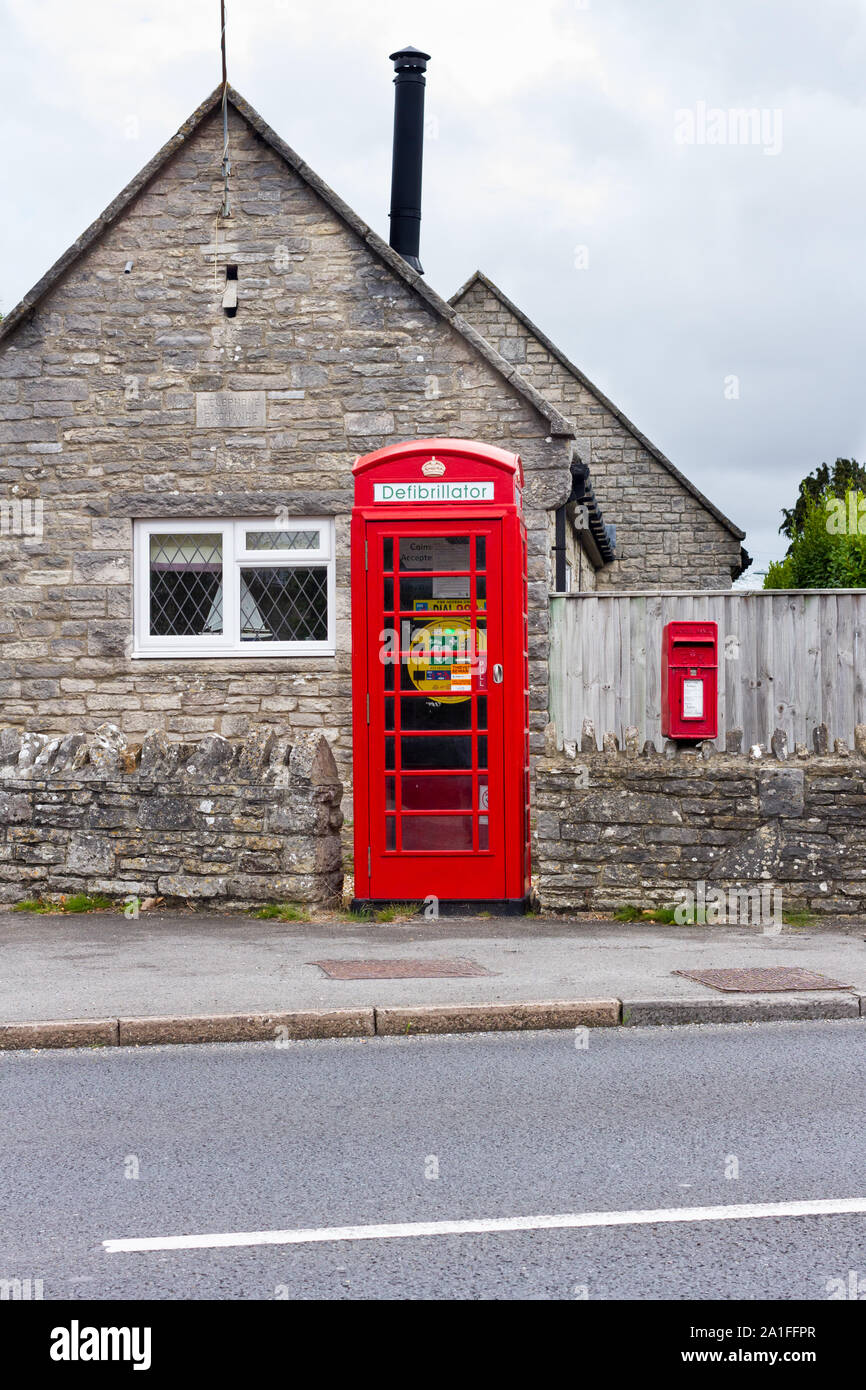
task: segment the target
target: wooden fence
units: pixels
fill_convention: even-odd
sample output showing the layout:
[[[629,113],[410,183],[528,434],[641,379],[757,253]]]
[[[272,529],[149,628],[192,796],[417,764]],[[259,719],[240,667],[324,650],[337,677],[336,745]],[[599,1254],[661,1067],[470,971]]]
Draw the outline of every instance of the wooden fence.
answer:
[[[821,723],[827,724],[831,741],[838,736],[852,745],[854,724],[866,722],[866,590],[809,591],[726,591],[720,592],[648,592],[561,595],[551,598],[551,713],[559,741],[579,739],[584,718],[592,719],[598,739],[603,731],[614,731],[622,742],[625,727],[635,724],[641,736],[661,747],[661,657],[663,625],[672,620],[712,620],[719,625],[719,745],[723,747],[727,729],[742,728],[744,746],[769,742],[776,727],[786,731],[791,749],[796,740],[811,745],[812,730]]]

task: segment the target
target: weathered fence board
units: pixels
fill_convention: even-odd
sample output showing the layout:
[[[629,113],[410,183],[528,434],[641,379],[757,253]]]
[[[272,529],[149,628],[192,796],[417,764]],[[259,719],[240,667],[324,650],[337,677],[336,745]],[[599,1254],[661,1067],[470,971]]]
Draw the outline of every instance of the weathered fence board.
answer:
[[[597,735],[612,729],[622,742],[626,726],[634,724],[642,737],[661,745],[661,654],[663,625],[672,620],[710,620],[719,624],[719,741],[723,746],[726,730],[741,728],[745,744],[768,743],[776,727],[786,731],[792,748],[795,741],[810,743],[814,727],[825,722],[831,739],[840,737],[851,743],[855,723],[866,722],[866,590],[758,591],[570,594],[551,598],[551,713],[559,740],[579,739],[584,718],[592,719]]]

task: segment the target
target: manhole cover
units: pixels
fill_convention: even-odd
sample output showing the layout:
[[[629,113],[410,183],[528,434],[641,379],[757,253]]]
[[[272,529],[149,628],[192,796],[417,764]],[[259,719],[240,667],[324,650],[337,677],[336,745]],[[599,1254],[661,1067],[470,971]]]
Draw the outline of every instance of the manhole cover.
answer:
[[[317,966],[331,979],[390,979],[488,976],[493,973],[473,961],[462,959],[390,959],[341,959],[308,962]]]
[[[732,992],[767,992],[853,989],[852,985],[843,983],[815,972],[796,967],[768,967],[760,968],[676,970],[671,973],[691,979],[718,990]]]

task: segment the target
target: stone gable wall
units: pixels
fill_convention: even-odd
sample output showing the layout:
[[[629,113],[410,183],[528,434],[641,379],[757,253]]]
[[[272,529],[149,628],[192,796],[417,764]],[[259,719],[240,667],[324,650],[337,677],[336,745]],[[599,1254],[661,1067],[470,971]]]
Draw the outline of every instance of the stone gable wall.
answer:
[[[487,287],[477,280],[454,306],[540,393],[576,425],[576,451],[590,467],[594,492],[606,522],[617,525],[616,559],[597,573],[597,587],[636,589],[649,587],[723,589],[731,586],[731,567],[739,562],[740,544],[658,461],[525,327]]]
[[[322,733],[300,736],[291,747],[266,728],[253,730],[240,745],[211,734],[193,745],[167,742],[163,734],[150,732],[141,744],[130,744],[116,726],[105,724],[90,739],[80,731],[50,740],[43,734],[9,728],[0,731],[0,903],[78,893],[207,901],[210,907],[239,908],[272,901],[338,902],[342,887],[340,785],[330,746]]]
[[[679,749],[675,756],[617,751],[609,734],[606,752],[575,750],[538,760],[537,769],[537,846],[535,863],[543,906],[554,911],[592,910],[609,913],[626,904],[663,907],[677,904],[676,890],[687,889],[698,897],[700,884],[720,890],[778,891],[780,911],[803,910],[845,917],[866,912],[866,726],[858,726],[856,756],[837,740],[835,753],[808,754],[803,747],[793,759],[718,753],[706,744],[701,753]]]
[[[349,537],[353,461],[360,454],[404,439],[447,435],[474,438],[520,452],[526,465],[533,637],[533,738],[537,749],[547,715],[548,510],[568,493],[571,440],[547,437],[548,423],[458,334],[385,265],[232,109],[230,113],[233,219],[215,227],[222,196],[220,117],[214,114],[0,348],[0,499],[38,499],[44,510],[41,540],[0,534],[0,717],[7,724],[53,735],[74,726],[90,732],[110,717],[138,738],[158,722],[175,741],[215,732],[235,739],[260,726],[326,732],[345,783],[351,779]],[[132,659],[132,523],[135,518],[273,517],[279,507],[293,514],[336,516],[337,654],[332,658]],[[219,393],[258,393],[246,428],[202,425]],[[222,309],[226,264],[238,265],[238,313],[228,319]]]

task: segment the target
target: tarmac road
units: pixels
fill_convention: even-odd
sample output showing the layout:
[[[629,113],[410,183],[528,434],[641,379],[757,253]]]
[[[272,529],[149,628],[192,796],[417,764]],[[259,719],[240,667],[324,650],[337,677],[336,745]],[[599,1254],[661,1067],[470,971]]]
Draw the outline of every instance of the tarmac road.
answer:
[[[674,1220],[686,1208],[866,1197],[866,1021],[611,1030],[576,1037],[569,1032],[219,1045],[0,1054],[3,1143],[0,1159],[0,1279],[42,1279],[45,1299],[356,1298],[437,1299],[825,1299],[854,1273],[866,1293],[866,1213]],[[611,1212],[633,1213],[619,1225],[442,1234],[413,1232],[412,1224]],[[106,1251],[103,1240],[241,1233],[246,1243],[230,1247]],[[384,1223],[402,1233],[339,1240],[290,1235],[303,1243],[250,1244],[268,1233]]]

